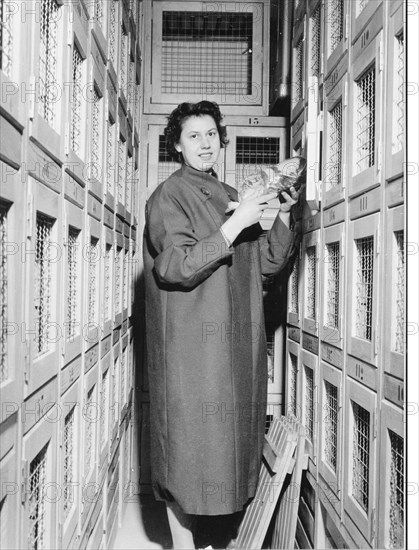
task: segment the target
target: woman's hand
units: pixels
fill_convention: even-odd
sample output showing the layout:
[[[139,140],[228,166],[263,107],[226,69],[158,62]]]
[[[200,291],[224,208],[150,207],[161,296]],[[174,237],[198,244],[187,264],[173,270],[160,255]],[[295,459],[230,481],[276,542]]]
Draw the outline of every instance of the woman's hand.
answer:
[[[223,224],[222,229],[225,236],[232,243],[244,229],[254,224],[259,222],[266,207],[267,207],[267,202],[277,197],[277,193],[271,193],[263,195],[258,194],[257,191],[252,191],[239,203],[231,217]]]
[[[246,198],[242,199],[238,206],[231,217],[231,220],[235,222],[242,230],[260,221],[263,213],[267,206],[268,201],[276,198],[276,193],[265,194],[263,195],[258,195],[256,191],[252,191]]]
[[[296,191],[294,187],[290,187],[288,191],[284,191],[280,193],[284,200],[285,198],[285,202],[281,203],[280,208],[281,211],[285,213],[290,212],[292,208],[298,201],[301,191],[301,187],[298,192]]]

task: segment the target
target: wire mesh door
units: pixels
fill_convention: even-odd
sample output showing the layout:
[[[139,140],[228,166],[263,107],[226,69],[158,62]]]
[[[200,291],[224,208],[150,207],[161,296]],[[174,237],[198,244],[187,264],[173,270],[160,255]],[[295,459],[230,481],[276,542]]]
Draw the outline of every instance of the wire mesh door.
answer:
[[[352,481],[351,494],[365,512],[368,513],[369,507],[370,463],[370,412],[352,400],[352,413],[353,417],[352,424],[353,428],[352,435]]]
[[[354,170],[356,174],[374,165],[375,161],[375,126],[376,122],[375,103],[375,67],[371,67],[356,83],[356,99],[355,142],[355,163]]]
[[[13,0],[1,0],[0,9],[0,27],[1,31],[0,38],[0,68],[9,78],[12,76],[13,44],[13,21],[14,5]]]
[[[58,23],[60,19],[59,12],[60,8],[56,0],[42,0],[40,7],[40,40],[39,63],[39,82],[40,90],[39,113],[50,125],[54,126],[56,119],[56,111],[58,104],[56,96],[57,91],[58,51]]]
[[[404,543],[405,489],[404,460],[404,440],[401,436],[391,430],[387,430],[390,442],[390,455],[389,459],[390,463],[389,488],[389,494],[388,531],[388,539],[389,543],[388,548],[404,548]]]
[[[326,21],[327,43],[327,52],[328,58],[334,52],[344,37],[344,0],[331,0],[326,3],[327,14]]]
[[[8,257],[6,253],[6,244],[8,240],[7,221],[8,208],[5,203],[0,202],[0,245],[1,249],[0,262],[0,334],[1,338],[0,347],[0,385],[9,379],[8,363],[8,336],[7,332],[8,320]]]

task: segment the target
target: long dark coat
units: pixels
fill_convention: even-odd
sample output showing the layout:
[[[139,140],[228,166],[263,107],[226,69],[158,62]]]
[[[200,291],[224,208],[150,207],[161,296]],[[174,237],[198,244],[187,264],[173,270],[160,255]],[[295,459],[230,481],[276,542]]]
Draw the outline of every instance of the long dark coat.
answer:
[[[202,515],[228,514],[241,510],[255,492],[260,467],[266,410],[267,386],[267,357],[262,298],[262,275],[274,274],[281,270],[294,250],[295,236],[278,217],[268,235],[263,234],[258,223],[243,232],[232,248],[228,247],[219,229],[227,218],[225,211],[229,199],[237,200],[237,191],[210,174],[199,172],[185,165],[155,189],[147,204],[145,238],[143,247],[146,291],[146,340],[150,387],[152,467],[152,484],[157,499],[177,501],[186,513]]]

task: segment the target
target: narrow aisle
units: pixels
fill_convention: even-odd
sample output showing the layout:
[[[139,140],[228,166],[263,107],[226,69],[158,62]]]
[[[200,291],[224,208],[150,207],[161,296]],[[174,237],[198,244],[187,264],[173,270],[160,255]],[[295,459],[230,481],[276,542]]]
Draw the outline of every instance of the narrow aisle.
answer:
[[[121,526],[118,530],[112,550],[139,550],[168,549],[172,548],[172,542],[164,504],[155,501],[152,495],[137,495],[136,499],[129,502],[126,506]]]

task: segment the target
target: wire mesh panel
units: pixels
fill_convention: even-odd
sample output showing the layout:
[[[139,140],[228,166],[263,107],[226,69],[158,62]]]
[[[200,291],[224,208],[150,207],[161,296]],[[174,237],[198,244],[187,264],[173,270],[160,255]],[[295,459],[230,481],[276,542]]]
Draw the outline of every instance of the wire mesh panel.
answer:
[[[389,429],[390,444],[391,448],[390,463],[390,467],[389,516],[388,520],[389,530],[388,534],[389,540],[389,548],[404,548],[404,493],[405,489],[404,466],[404,453],[403,438]]]
[[[352,495],[364,511],[368,513],[369,499],[369,484],[370,440],[370,413],[365,409],[352,400],[353,422],[353,442],[352,465]]]
[[[290,289],[289,312],[298,315],[299,311],[299,274],[300,260],[298,254],[294,261],[294,262],[289,284]]]
[[[116,174],[115,167],[115,163],[116,131],[116,125],[114,121],[109,117],[107,123],[107,144],[106,167],[106,178],[107,192],[113,196],[115,195],[115,178]]]
[[[111,428],[114,426],[118,419],[118,387],[119,375],[120,355],[115,359],[114,363],[112,375],[112,383],[111,404],[110,408],[111,412]]]
[[[356,142],[355,146],[356,174],[374,165],[375,159],[375,68],[373,67],[364,74],[356,83],[356,115],[355,130]]]
[[[356,248],[356,262],[355,266],[356,272],[356,297],[355,310],[356,314],[355,325],[355,333],[357,337],[371,341],[372,337],[373,294],[374,249],[374,237],[370,236],[355,240]]]
[[[103,27],[104,7],[104,0],[94,0],[94,17],[97,23],[102,27]]]
[[[111,245],[107,244],[105,249],[104,266],[104,309],[103,307],[104,322],[111,320],[112,310],[112,303],[111,299],[112,295],[112,256],[113,254]]]
[[[118,0],[109,0],[109,37],[108,46],[109,44],[108,55],[109,59],[111,60],[114,66],[115,70],[117,70],[117,4]]]
[[[81,299],[79,282],[80,278],[79,246],[80,230],[70,226],[68,231],[67,254],[68,269],[67,276],[67,282],[66,286],[67,290],[67,323],[66,330],[68,339],[73,338],[80,332],[79,311],[80,299]]]
[[[46,514],[46,502],[45,493],[47,470],[47,462],[48,444],[46,444],[30,463],[29,478],[29,488],[28,511],[29,522],[28,537],[28,549],[38,550],[46,548],[46,523],[47,519]]]
[[[88,252],[88,323],[93,326],[96,326],[98,322],[98,313],[99,309],[98,298],[98,281],[99,277],[98,268],[98,264],[100,256],[99,243],[98,239],[91,237]]]
[[[128,306],[128,290],[129,286],[128,285],[129,269],[128,269],[130,257],[129,259],[129,251],[127,250],[126,249],[123,255],[123,288],[122,290],[123,296],[122,303],[125,310]]]
[[[330,56],[336,48],[343,38],[344,34],[344,0],[328,0],[327,4],[328,10],[327,24],[328,42],[328,55]]]
[[[158,171],[158,183],[165,181],[171,174],[180,168],[180,163],[173,161],[171,157],[167,151],[166,144],[166,139],[164,135],[159,135],[159,148]]]
[[[35,328],[36,332],[35,337],[35,357],[47,352],[49,348],[48,331],[49,324],[52,316],[52,296],[51,292],[53,287],[52,274],[52,262],[51,253],[52,233],[54,220],[40,213],[37,213],[36,228],[36,247],[34,284],[35,288],[34,295],[34,312]]]
[[[100,448],[103,448],[108,438],[108,413],[109,391],[109,368],[102,374],[100,392],[100,423],[99,427],[100,431]]]
[[[201,94],[209,87],[226,96],[248,95],[252,93],[253,13],[248,13],[177,11],[163,11],[162,30],[161,89],[162,93],[189,94]]]
[[[324,383],[325,397],[323,431],[323,456],[326,463],[336,472],[337,462],[338,425],[338,388],[325,379]]]
[[[313,13],[310,20],[311,30],[311,44],[310,48],[311,52],[310,63],[311,72],[312,76],[318,77],[320,73],[321,57],[321,5],[320,3]]]
[[[125,190],[125,199],[124,203],[129,212],[131,212],[131,197],[132,183],[134,171],[134,160],[132,152],[128,151],[127,164],[126,181]]]
[[[120,138],[118,142],[118,170],[117,193],[117,197],[118,201],[122,204],[124,203],[125,193],[126,168],[127,164],[127,159],[126,142],[120,134]]]
[[[305,303],[306,307],[305,312],[305,316],[309,319],[315,320],[316,316],[317,298],[316,294],[317,282],[317,249],[316,245],[307,247],[306,252],[306,296]]]
[[[117,247],[115,262],[115,309],[116,313],[120,313],[122,310],[122,296],[123,274],[123,250],[121,247]]]
[[[393,154],[401,150],[404,145],[405,112],[404,105],[405,101],[404,92],[405,88],[404,55],[404,36],[402,32],[394,38],[394,68],[393,72],[394,78],[394,97],[393,101],[394,107],[393,133],[392,146],[392,150]]]
[[[235,178],[237,189],[240,191],[244,179],[250,175],[260,173],[261,169],[273,164],[278,164],[280,161],[280,138],[272,137],[242,136],[236,136]]]
[[[305,365],[304,368],[304,377],[305,381],[304,394],[305,399],[304,403],[305,409],[305,414],[304,423],[306,431],[306,435],[311,442],[313,442],[314,426],[314,376],[313,369]]]
[[[91,103],[91,135],[90,158],[90,177],[93,178],[100,179],[102,171],[101,160],[101,145],[100,138],[101,134],[102,102],[101,97],[100,97],[96,88],[94,88]]]
[[[294,107],[297,102],[301,100],[303,96],[303,79],[304,47],[304,43],[303,38],[301,38],[294,49]]]
[[[127,89],[128,75],[128,66],[129,62],[128,57],[128,34],[126,31],[124,26],[122,24],[121,28],[120,41],[120,55],[119,78],[119,84],[122,91],[126,94]]]
[[[72,69],[72,78],[73,82],[71,102],[71,124],[70,135],[71,147],[74,152],[79,153],[81,145],[82,108],[82,89],[83,59],[77,46],[74,42],[73,48]]]
[[[404,245],[404,231],[402,230],[394,232],[396,261],[395,270],[395,287],[394,292],[395,298],[396,330],[394,335],[393,350],[399,353],[404,353],[405,345],[404,327],[405,323],[405,268]]]
[[[40,98],[39,107],[39,113],[49,124],[53,125],[55,120],[56,113],[57,75],[58,39],[59,8],[56,0],[42,0],[41,4],[40,23],[39,73]]]
[[[12,20],[13,22],[12,15],[14,12],[14,5],[11,0],[1,0],[0,7],[0,61],[0,69],[9,77],[11,76],[12,70],[13,43]]]
[[[74,502],[73,495],[73,491],[75,479],[75,412],[76,408],[74,406],[65,417],[64,422],[63,447],[63,455],[64,459],[63,470],[64,473],[63,478],[64,483],[63,492],[63,503],[64,519],[67,518],[72,508]]]
[[[326,304],[326,326],[338,329],[339,325],[340,299],[339,287],[340,287],[340,242],[335,242],[326,245],[326,253],[327,279],[326,283],[327,287],[326,295],[327,299]]]
[[[6,251],[7,233],[7,206],[0,202],[0,249],[1,253],[0,258],[0,335],[1,339],[0,344],[0,384],[8,379],[7,351],[8,301],[8,280],[7,257]]]
[[[328,146],[327,169],[327,175],[326,179],[327,189],[333,188],[341,184],[342,180],[342,124],[343,120],[342,113],[342,103],[340,100],[336,105],[328,114]]]
[[[288,409],[287,414],[292,414],[297,417],[297,385],[298,367],[297,356],[291,352],[289,355],[289,388],[288,405]]]
[[[87,392],[87,397],[83,411],[84,435],[85,448],[84,449],[85,468],[84,471],[86,477],[90,472],[92,470],[95,458],[95,428],[98,417],[97,405],[95,402],[95,385]]]
[[[123,406],[125,402],[126,382],[126,376],[127,354],[127,347],[125,347],[121,354],[120,361],[120,398],[119,398],[121,406]]]

